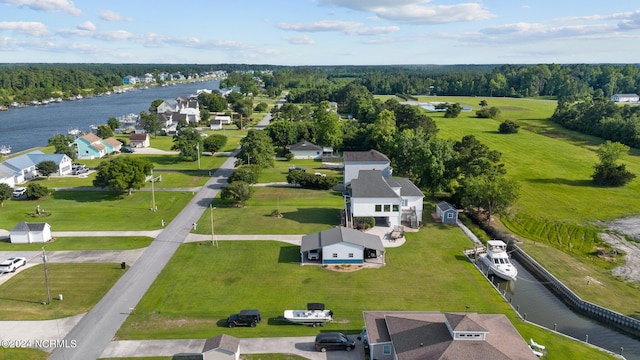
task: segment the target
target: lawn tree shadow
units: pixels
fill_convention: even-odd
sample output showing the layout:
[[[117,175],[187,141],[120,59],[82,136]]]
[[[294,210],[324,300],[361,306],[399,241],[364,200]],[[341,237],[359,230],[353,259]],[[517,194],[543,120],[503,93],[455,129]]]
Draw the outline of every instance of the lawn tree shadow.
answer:
[[[550,184],[557,184],[573,186],[586,187],[597,187],[593,184],[592,180],[588,179],[573,180],[561,178],[549,178],[545,179],[531,179],[525,180],[531,183]]]
[[[216,326],[222,328],[228,328],[227,320],[225,317],[224,319],[220,319],[216,322]]]
[[[300,246],[282,246],[280,249],[278,260],[279,263],[299,263],[301,258],[300,257]]]
[[[469,262],[470,261],[467,257],[463,255],[458,255],[458,254],[454,256],[456,260],[461,261]]]
[[[323,223],[329,225],[336,225],[340,224],[340,210],[333,208],[298,208],[297,211],[291,212],[283,212],[282,214],[284,218],[295,221],[299,223]],[[332,222],[326,221],[323,222],[324,220],[332,219]]]
[[[277,317],[268,318],[267,323],[269,325],[297,325],[299,324],[295,324],[288,321],[283,317],[281,316]]]
[[[102,189],[96,187],[95,190],[84,191],[80,192],[76,191],[68,191],[62,190],[56,191],[51,195],[54,199],[61,200],[66,200],[78,202],[90,202],[113,201],[118,201],[123,199],[127,197],[127,192],[114,192],[107,189]]]
[[[26,300],[20,299],[8,298],[0,297],[0,300],[2,300],[16,302],[29,303],[36,304],[40,304],[41,302],[42,301]]]

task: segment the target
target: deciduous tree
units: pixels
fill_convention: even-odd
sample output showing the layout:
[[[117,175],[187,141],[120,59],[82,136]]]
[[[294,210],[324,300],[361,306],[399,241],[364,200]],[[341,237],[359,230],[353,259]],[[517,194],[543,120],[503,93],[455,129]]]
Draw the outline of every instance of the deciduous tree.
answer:
[[[221,189],[221,199],[226,201],[230,201],[244,208],[246,203],[251,197],[253,193],[253,189],[248,183],[241,181],[235,181],[226,186]]]
[[[50,146],[54,146],[56,154],[64,154],[68,156],[74,161],[77,157],[77,151],[75,146],[73,146],[74,138],[71,136],[61,134],[57,134],[50,138],[48,142]]]
[[[42,175],[48,178],[51,174],[56,173],[59,169],[57,164],[53,161],[49,160],[45,160],[37,164],[36,167],[37,171]]]
[[[201,143],[202,139],[199,132],[194,128],[189,127],[185,127],[181,129],[174,135],[173,140],[172,150],[176,150],[179,151],[181,156],[186,159],[192,161],[196,161],[199,155],[197,151],[202,151]]]
[[[102,188],[107,188],[115,192],[127,191],[129,196],[134,189],[140,189],[144,184],[147,176],[154,166],[147,160],[143,158],[133,157],[117,157],[103,162],[98,165],[95,179],[93,181],[94,186]]]
[[[4,201],[9,199],[12,197],[13,193],[13,188],[8,185],[9,184],[4,183],[0,183],[0,207],[4,207]]]
[[[275,151],[270,137],[263,130],[252,130],[254,129],[248,131],[247,136],[240,141],[240,151],[237,156],[236,166],[244,164],[249,164],[256,165],[262,168],[270,167],[274,167],[274,159]]]

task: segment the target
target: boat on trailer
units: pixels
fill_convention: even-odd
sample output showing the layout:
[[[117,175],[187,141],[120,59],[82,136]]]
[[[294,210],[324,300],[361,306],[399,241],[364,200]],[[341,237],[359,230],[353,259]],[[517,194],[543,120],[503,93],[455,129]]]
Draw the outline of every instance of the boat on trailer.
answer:
[[[333,312],[330,310],[326,310],[324,304],[320,303],[307,303],[307,310],[284,310],[284,319],[289,322],[297,324],[301,324],[313,326],[321,326],[333,320]]]
[[[502,240],[488,240],[486,246],[486,251],[478,255],[478,260],[489,268],[489,272],[507,281],[516,280],[518,272],[517,268],[511,263],[509,255],[507,251],[507,246]]]

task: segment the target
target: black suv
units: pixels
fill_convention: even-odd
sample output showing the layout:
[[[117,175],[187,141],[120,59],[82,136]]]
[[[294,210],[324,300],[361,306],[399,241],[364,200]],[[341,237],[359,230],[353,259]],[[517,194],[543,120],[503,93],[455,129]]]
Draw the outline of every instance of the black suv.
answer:
[[[325,333],[321,333],[316,336],[315,343],[315,349],[318,351],[325,352],[328,350],[345,350],[349,351],[355,348],[355,340],[350,339],[343,334],[338,332],[327,332]]]
[[[248,326],[255,327],[261,320],[261,316],[258,310],[251,309],[249,310],[241,310],[238,314],[234,314],[227,318],[227,324],[229,328],[232,328],[239,325],[244,326]]]

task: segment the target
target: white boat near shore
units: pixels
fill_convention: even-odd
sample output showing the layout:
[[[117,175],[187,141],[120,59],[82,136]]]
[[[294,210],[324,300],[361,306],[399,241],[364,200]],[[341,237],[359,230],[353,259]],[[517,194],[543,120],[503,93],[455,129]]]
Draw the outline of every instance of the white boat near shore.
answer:
[[[9,146],[2,145],[0,148],[0,155],[5,156],[9,155],[11,152],[11,147]]]
[[[516,279],[518,272],[516,267],[511,262],[507,250],[507,246],[502,240],[489,240],[486,245],[486,251],[478,255],[478,260],[486,266],[488,267],[490,273],[503,279],[508,281]]]

